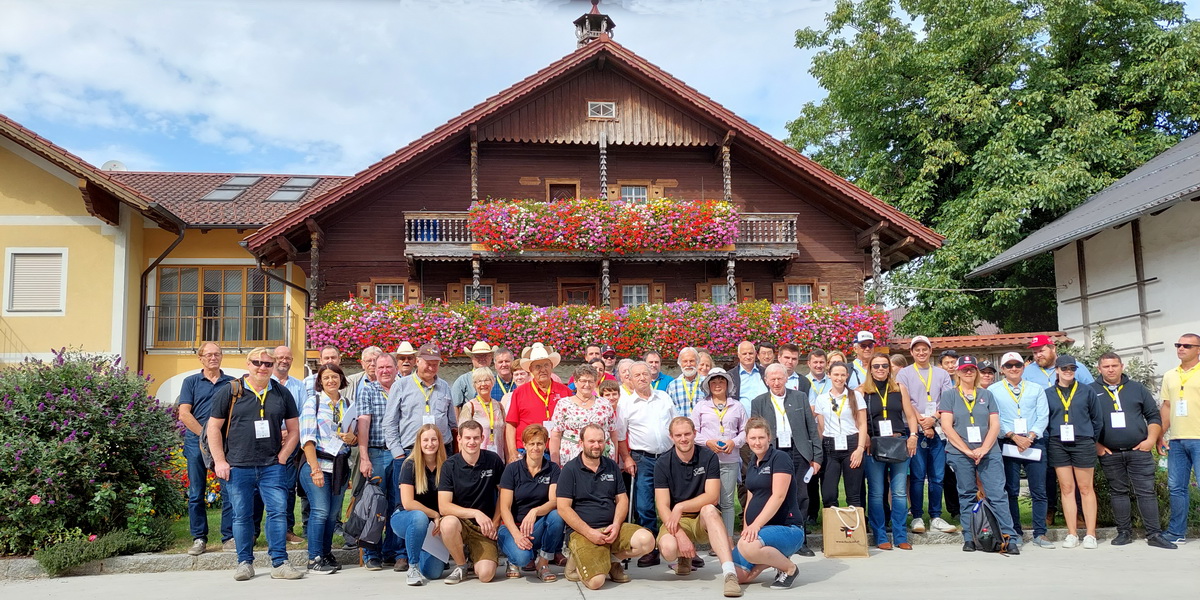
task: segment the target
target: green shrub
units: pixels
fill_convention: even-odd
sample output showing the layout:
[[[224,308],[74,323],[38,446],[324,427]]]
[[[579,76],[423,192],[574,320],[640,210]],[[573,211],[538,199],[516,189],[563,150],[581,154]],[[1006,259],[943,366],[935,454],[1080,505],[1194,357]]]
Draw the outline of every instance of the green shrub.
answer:
[[[55,543],[86,538],[144,524],[138,511],[164,517],[181,514],[186,504],[178,486],[170,483],[166,475],[173,450],[180,445],[179,426],[172,409],[162,407],[147,391],[148,379],[127,370],[118,359],[63,350],[51,362],[31,361],[0,371],[0,554],[25,554]]]
[[[77,566],[118,555],[160,551],[168,547],[173,540],[169,521],[165,519],[155,519],[141,532],[125,529],[112,532],[91,541],[83,539],[72,539],[55,544],[36,552],[34,556],[44,570],[52,576],[57,576]]]

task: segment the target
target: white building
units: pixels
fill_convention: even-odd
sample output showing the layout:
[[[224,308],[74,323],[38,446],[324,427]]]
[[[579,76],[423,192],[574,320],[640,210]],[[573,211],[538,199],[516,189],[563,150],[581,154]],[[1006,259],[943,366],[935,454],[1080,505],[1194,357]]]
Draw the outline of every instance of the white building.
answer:
[[[1173,344],[1183,332],[1200,333],[1200,195],[1200,134],[1177,144],[1086,201],[1077,208],[1039,230],[971,273],[968,277],[984,275],[1050,250],[1054,255],[1059,328],[1085,346],[1100,327],[1119,354],[1156,361],[1158,375],[1177,364]]]

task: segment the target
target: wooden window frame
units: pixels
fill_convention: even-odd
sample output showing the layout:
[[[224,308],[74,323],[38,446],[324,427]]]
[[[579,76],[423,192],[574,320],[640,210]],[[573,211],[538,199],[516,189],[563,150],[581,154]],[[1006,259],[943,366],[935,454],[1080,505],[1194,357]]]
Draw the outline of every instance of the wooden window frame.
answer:
[[[589,121],[617,121],[619,118],[619,109],[617,100],[613,99],[587,99],[585,104],[586,108],[586,119]],[[592,104],[612,104],[612,116],[608,117],[596,116],[592,115]]]
[[[666,302],[666,284],[649,278],[641,278],[623,279],[618,279],[615,283],[610,284],[610,308],[614,309],[623,306],[623,286],[628,285],[648,285],[648,293],[647,304],[660,304]]]
[[[492,287],[492,306],[506,304],[509,300],[509,284],[505,283],[499,283],[495,278],[481,278],[478,283],[482,286],[486,285]],[[451,283],[447,284],[446,299],[448,303],[461,303],[466,301],[467,293],[473,282],[470,278],[461,279],[456,283]]]
[[[289,318],[288,293],[286,286],[279,284],[280,289],[274,292],[270,289],[275,280],[263,275],[263,291],[250,290],[250,273],[259,271],[258,266],[238,265],[182,264],[178,265],[161,265],[155,269],[155,303],[154,324],[148,331],[152,348],[195,348],[206,343],[215,343],[223,349],[238,348],[271,347],[289,344],[291,326]],[[213,271],[240,271],[242,279],[239,292],[207,292],[204,288],[205,273]],[[181,272],[186,269],[197,269],[197,288],[196,292],[173,291],[163,291],[163,272],[170,269]],[[234,318],[221,313],[217,316],[206,315],[205,295],[216,295],[220,297],[238,295],[241,299],[239,307],[242,312]],[[176,301],[181,313],[173,317],[165,314],[164,295],[180,297],[186,295],[195,295],[197,299],[194,315],[183,315],[181,297]],[[251,315],[250,295],[263,295],[262,310],[269,314],[271,295],[280,301],[281,315]],[[160,326],[164,319],[176,321],[176,339],[160,339]],[[246,336],[251,319],[261,320],[263,339],[251,339]],[[281,338],[266,338],[270,325],[269,319],[282,319]],[[225,321],[237,318],[237,339],[225,339],[224,333]],[[208,339],[207,330],[215,319],[218,334],[215,339]],[[180,339],[187,325],[193,328],[191,339]],[[275,268],[281,276],[285,275],[283,268]],[[225,309],[223,302],[217,309]]]
[[[811,301],[812,305],[822,304],[831,304],[830,287],[829,283],[820,281],[814,277],[789,276],[773,285],[772,302],[777,303],[788,302],[788,285],[810,285],[812,297]]]
[[[551,187],[554,185],[573,185],[575,189],[574,199],[580,199],[580,188],[581,180],[577,178],[544,178],[544,189],[546,201],[549,202],[553,201],[551,194]]]
[[[717,286],[722,287],[727,287],[728,283],[726,278],[710,278],[706,280],[696,284],[697,290],[696,299],[700,302],[705,302],[712,303],[712,288]],[[735,278],[735,288],[737,288],[737,297],[733,299],[735,304],[743,302],[748,298],[751,300],[757,299],[756,292],[756,287],[754,282],[747,282],[740,278]]]
[[[600,282],[598,278],[578,277],[560,277],[555,279],[558,293],[558,305],[562,306],[566,305],[565,288],[574,286],[579,287],[587,285],[591,286],[595,292],[595,297],[592,306],[599,307],[601,300],[601,293]]]
[[[358,297],[367,298],[372,301],[376,301],[375,286],[380,284],[405,285],[405,294],[402,303],[408,305],[421,304],[421,294],[420,285],[410,281],[406,278],[388,277],[371,277],[369,281],[361,282],[357,283]]]

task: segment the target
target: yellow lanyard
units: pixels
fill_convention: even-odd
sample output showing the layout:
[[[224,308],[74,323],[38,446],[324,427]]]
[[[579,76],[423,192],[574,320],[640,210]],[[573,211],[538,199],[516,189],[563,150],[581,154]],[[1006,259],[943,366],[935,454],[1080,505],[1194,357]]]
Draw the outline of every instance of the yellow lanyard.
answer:
[[[545,394],[543,394],[541,388],[535,383],[531,383],[536,395],[543,401],[545,408],[546,420],[550,420],[551,416],[549,405],[551,397],[552,385],[546,389]]]
[[[786,418],[786,413],[783,407],[778,403],[775,394],[769,394],[771,398],[773,405],[777,411],[778,414]]]
[[[839,419],[844,411],[845,407],[848,403],[848,393],[843,393],[840,397],[841,403],[833,402],[838,406],[834,410]],[[831,395],[831,400],[837,400],[840,398],[836,398]]]
[[[260,411],[260,419],[265,419],[265,398],[269,390],[270,385],[269,381],[261,393],[249,387],[256,397],[259,403]]]
[[[506,387],[501,379],[497,375],[496,382],[500,387],[502,391],[502,395],[507,395],[515,386],[515,382],[513,383],[513,387]]]
[[[920,370],[914,364],[914,371],[926,389],[927,394],[927,398],[930,402],[932,399],[931,391],[932,379],[932,365],[929,367],[928,372],[929,376],[927,380],[921,376]]]
[[[431,395],[433,390],[432,386],[427,393],[422,382],[415,374],[412,377],[425,399],[425,413],[430,414],[430,407]]]
[[[825,393],[825,387],[831,385],[831,381],[828,377],[822,378],[819,382],[810,375],[806,376],[808,377],[813,386],[816,386],[816,390],[815,392],[817,396]]]
[[[1017,411],[1017,417],[1020,418],[1021,416],[1020,397],[1023,397],[1024,381],[1021,384],[1017,394],[1014,396],[1011,385],[1006,382],[1005,383],[1005,389],[1013,400],[1016,405]]]
[[[882,408],[882,418],[887,421],[888,418],[887,412],[888,408],[888,396],[890,388],[890,382],[885,383],[884,393],[880,397]]]
[[[959,394],[968,410],[971,425],[975,425],[975,418],[973,411],[977,401],[977,395],[974,389],[973,390],[970,401],[968,399],[960,384],[958,387]]]
[[[489,431],[493,431],[495,426],[494,409],[494,403],[489,396],[486,401],[481,394],[478,398],[481,405],[487,413],[489,418]]]
[[[722,409],[717,407],[714,402],[713,407],[714,413],[718,419],[720,434],[724,435],[725,431],[723,420],[725,415],[729,410],[729,405],[728,400]]]
[[[1118,412],[1123,412],[1123,410],[1119,400],[1119,394],[1123,388],[1123,384],[1116,388],[1115,392],[1111,390],[1108,385],[1104,385],[1103,387],[1108,394],[1112,398],[1114,406],[1114,410]]]
[[[1060,387],[1056,386],[1056,391],[1064,407],[1064,423],[1069,423],[1069,410],[1079,383],[1076,380],[1072,385],[1071,391],[1068,397],[1064,398]]]
[[[1047,378],[1047,383],[1051,385],[1055,385],[1056,383],[1057,376],[1053,379],[1051,378],[1051,374],[1054,370],[1048,371],[1038,366],[1038,368],[1043,374]]]
[[[1191,377],[1195,374],[1197,367],[1200,367],[1200,362],[1186,372],[1182,370],[1181,366],[1177,366],[1176,370],[1180,378],[1180,400],[1183,400],[1185,386]]]
[[[690,390],[688,388],[688,383],[686,378],[683,383],[683,387],[686,399],[690,403],[694,403],[699,383],[699,377],[695,377],[697,378],[692,382],[692,386]]]

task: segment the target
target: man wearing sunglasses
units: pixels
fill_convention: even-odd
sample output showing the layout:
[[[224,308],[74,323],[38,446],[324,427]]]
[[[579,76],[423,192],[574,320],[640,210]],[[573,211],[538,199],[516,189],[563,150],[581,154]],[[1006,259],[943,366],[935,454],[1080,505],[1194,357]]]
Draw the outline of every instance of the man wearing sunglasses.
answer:
[[[1043,387],[1023,380],[1025,364],[1020,354],[1016,352],[1005,353],[1000,362],[1003,379],[990,385],[987,389],[995,399],[999,410],[1001,431],[1000,436],[1009,507],[1017,537],[1017,543],[1022,545],[1023,533],[1018,502],[1022,466],[1026,472],[1032,504],[1033,544],[1040,548],[1052,549],[1056,546],[1044,536],[1047,532],[1046,515],[1048,503],[1046,483],[1047,473],[1047,439],[1045,433],[1049,418],[1049,409]],[[1019,452],[1024,456],[1014,456]]]
[[[859,331],[854,338],[853,351],[856,357],[851,364],[851,371],[846,385],[848,389],[856,389],[865,383],[868,377],[867,368],[874,354],[876,339],[870,331]]]
[[[1185,544],[1186,518],[1191,509],[1189,505],[1189,483],[1194,477],[1200,480],[1200,428],[1200,377],[1195,376],[1200,370],[1200,335],[1189,333],[1182,335],[1175,346],[1180,366],[1165,373],[1162,381],[1160,414],[1163,428],[1169,435],[1164,435],[1160,444],[1160,453],[1168,453],[1168,483],[1170,502],[1170,518],[1166,535],[1166,539],[1176,544]]]
[[[299,431],[298,411],[290,392],[271,377],[276,362],[270,350],[261,347],[251,350],[247,359],[248,375],[240,381],[241,391],[235,400],[230,386],[219,387],[213,397],[212,413],[206,427],[216,476],[224,481],[230,494],[234,512],[233,530],[237,549],[238,564],[234,580],[243,581],[253,578],[254,500],[257,491],[265,506],[268,548],[273,567],[271,577],[277,579],[299,579],[304,575],[289,564],[286,543],[286,506],[288,491],[292,483],[286,463],[299,442],[299,436],[282,436],[282,430]]]

